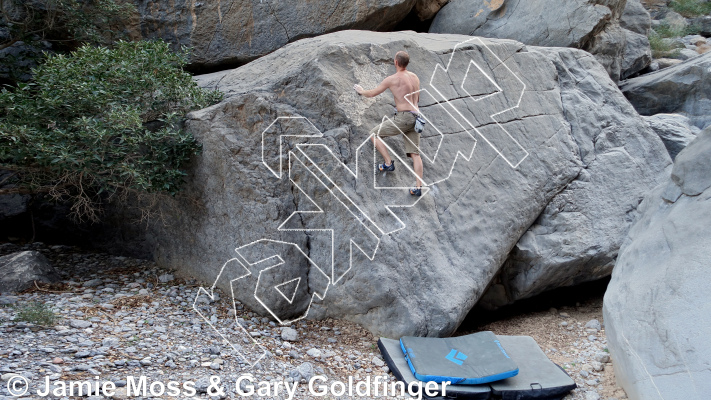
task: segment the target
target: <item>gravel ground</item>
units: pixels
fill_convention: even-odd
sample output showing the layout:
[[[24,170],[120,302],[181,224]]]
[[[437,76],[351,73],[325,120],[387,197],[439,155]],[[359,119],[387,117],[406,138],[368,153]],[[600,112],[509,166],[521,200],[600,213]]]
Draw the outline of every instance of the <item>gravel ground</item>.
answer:
[[[459,333],[463,334],[481,330],[490,330],[499,335],[525,335],[533,337],[549,358],[564,369],[576,381],[578,388],[570,393],[564,400],[620,400],[627,399],[626,392],[615,383],[613,363],[608,352],[602,316],[603,294],[598,290],[591,295],[586,295],[572,306],[562,304],[570,303],[570,299],[561,299],[556,301],[560,306],[543,311],[529,311],[520,313],[478,326],[472,331]]]
[[[188,390],[181,386],[184,382],[193,382],[198,398],[244,398],[236,393],[235,382],[246,374],[253,374],[255,383],[270,382],[273,390],[262,398],[289,399],[283,385],[299,382],[294,399],[314,398],[308,394],[306,381],[315,375],[326,375],[329,384],[335,381],[348,382],[350,376],[356,382],[378,376],[384,381],[394,382],[378,351],[376,338],[358,325],[342,321],[300,321],[285,329],[269,319],[258,316],[238,304],[238,320],[267,350],[267,355],[254,367],[249,366],[228,346],[192,308],[199,284],[195,281],[180,279],[146,261],[87,252],[64,246],[51,246],[35,243],[31,245],[0,244],[0,255],[25,250],[38,250],[47,257],[63,277],[61,283],[39,286],[18,296],[0,296],[0,400],[11,397],[5,383],[19,374],[30,381],[30,390],[24,398],[40,398],[37,392],[46,390],[44,383],[48,378],[53,391],[58,387],[58,382],[89,381],[94,385],[110,382],[116,386],[114,398],[127,398],[127,377],[146,377],[147,387],[156,382],[154,394],[134,398],[187,398]],[[604,330],[584,327],[591,320],[601,320],[601,299],[578,307],[517,316],[485,325],[480,330],[491,330],[498,334],[529,335],[535,338],[553,361],[565,367],[581,387],[565,399],[626,399],[624,392],[615,388],[612,366],[606,359]],[[53,327],[43,327],[17,320],[17,310],[33,302],[39,302],[51,306],[59,318]],[[234,323],[227,296],[221,295],[212,302],[199,305],[211,316],[211,322],[223,330],[233,329]],[[161,386],[171,381],[177,382],[178,397],[157,394]],[[220,377],[220,385],[211,386],[213,377]],[[278,384],[281,390],[274,395],[273,387]],[[69,396],[52,396],[46,398],[74,398]],[[244,381],[241,390],[250,389]],[[331,399],[337,397],[328,395],[320,398]],[[213,391],[220,386],[223,393]]]

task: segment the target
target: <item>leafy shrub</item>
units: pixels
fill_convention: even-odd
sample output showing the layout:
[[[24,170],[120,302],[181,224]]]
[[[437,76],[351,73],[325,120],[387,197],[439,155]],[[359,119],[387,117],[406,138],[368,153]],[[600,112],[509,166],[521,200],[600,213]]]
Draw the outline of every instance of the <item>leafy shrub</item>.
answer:
[[[107,44],[122,38],[126,38],[127,34],[123,28],[135,7],[130,3],[119,0],[0,0],[0,51],[16,44],[21,44],[17,50],[0,53],[0,78],[8,82],[27,81],[31,76],[30,68],[35,66],[44,58],[43,51],[66,51],[76,49],[81,43]]]
[[[114,39],[108,36],[120,33],[109,28],[113,25],[121,26],[117,23],[122,19],[127,18],[135,8],[130,3],[113,0],[1,0],[0,5],[0,24],[4,25],[7,31],[3,34],[0,43],[0,49],[8,46],[17,41],[26,41],[38,38],[42,40],[58,40],[95,43]]]
[[[53,55],[35,71],[35,81],[0,91],[0,168],[16,172],[13,178],[1,189],[0,193],[49,193],[54,199],[65,199],[72,202],[72,214],[78,219],[97,220],[103,198],[124,191],[175,194],[185,174],[181,166],[200,149],[193,137],[181,128],[182,118],[188,111],[205,107],[220,100],[220,93],[201,89],[182,68],[187,63],[187,52],[172,53],[167,43],[161,41],[117,42],[112,49],[86,45],[67,55]],[[18,186],[7,188],[8,183]]]
[[[653,58],[674,57],[678,55],[680,49],[674,47],[666,40],[667,38],[653,30],[650,34],[649,37],[650,46],[652,51]]]
[[[678,13],[684,16],[689,18],[707,14],[711,13],[711,3],[700,0],[675,0],[670,3],[671,8]]]
[[[18,321],[22,321],[43,326],[51,326],[55,324],[57,320],[57,316],[51,307],[44,303],[38,302],[33,302],[21,307],[17,306],[16,308],[17,314],[15,320]]]

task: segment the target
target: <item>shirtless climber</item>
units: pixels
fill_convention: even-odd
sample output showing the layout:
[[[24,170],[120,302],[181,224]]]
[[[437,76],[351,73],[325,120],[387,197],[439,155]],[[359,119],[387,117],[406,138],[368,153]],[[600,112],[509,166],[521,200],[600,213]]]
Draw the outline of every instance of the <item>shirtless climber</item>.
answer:
[[[358,94],[369,98],[379,95],[389,88],[393,95],[396,109],[392,122],[386,120],[372,129],[370,133],[376,148],[384,159],[384,163],[377,166],[381,172],[394,171],[395,167],[386,147],[379,137],[393,136],[404,133],[405,149],[406,155],[412,159],[414,170],[418,177],[414,188],[410,189],[410,195],[421,196],[423,165],[419,152],[420,133],[416,132],[414,128],[417,116],[419,112],[418,108],[420,84],[418,77],[406,69],[409,62],[409,55],[404,51],[400,51],[395,54],[394,63],[398,72],[385,78],[376,88],[369,90],[364,89],[357,83],[354,88]],[[409,94],[410,103],[404,98]]]

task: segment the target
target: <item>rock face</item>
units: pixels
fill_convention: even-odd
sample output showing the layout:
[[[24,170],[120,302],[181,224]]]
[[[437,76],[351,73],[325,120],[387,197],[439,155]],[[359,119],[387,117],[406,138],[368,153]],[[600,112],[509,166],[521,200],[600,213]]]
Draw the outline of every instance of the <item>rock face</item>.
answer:
[[[659,137],[651,133],[592,56],[580,50],[528,48],[515,41],[472,38],[467,36],[345,31],[296,42],[240,68],[199,77],[202,86],[219,88],[227,95],[222,103],[191,114],[187,127],[203,145],[203,153],[195,159],[183,196],[164,206],[165,223],[152,226],[157,263],[213,281],[256,310],[285,322],[306,316],[316,318],[333,316],[358,322],[377,333],[395,338],[403,335],[444,336],[453,332],[482,294],[516,243],[551,201],[570,185],[584,185],[585,170],[595,164],[595,183],[608,170],[604,163],[612,163],[621,175],[651,183],[652,177],[625,171],[663,168],[669,159]],[[363,99],[352,90],[354,82],[371,88],[393,71],[392,56],[404,48],[411,56],[410,69],[421,77],[420,110],[429,121],[421,143],[427,188],[421,198],[412,198],[406,191],[415,182],[399,136],[387,139],[397,170],[386,174],[375,173],[375,162],[381,162],[369,140],[369,130],[392,113],[391,96]],[[649,168],[643,160],[654,160]]]
[[[24,251],[0,257],[0,292],[4,293],[9,292],[18,292],[32,287],[34,281],[49,283],[58,281],[60,277],[46,258],[40,253],[36,251]]]
[[[677,154],[693,141],[700,130],[694,126],[690,124],[689,118],[683,115],[677,114],[658,114],[644,118],[652,129],[662,140],[670,155],[672,160],[676,158]]]
[[[687,115],[693,125],[703,129],[711,123],[711,53],[707,53],[676,65],[648,74],[622,82],[620,88],[638,112],[643,115],[652,115],[662,113],[681,113]]]
[[[621,75],[628,76],[647,66],[651,60],[649,56],[641,60],[640,38],[635,38],[632,49],[626,50],[627,37],[631,32],[621,28],[620,21],[626,2],[622,0],[575,0],[571,1],[523,0],[453,0],[441,9],[435,18],[429,31],[435,33],[455,33],[479,36],[512,39],[531,45],[580,48],[593,53],[616,82]],[[635,9],[629,12],[630,26],[643,25],[639,10]],[[646,62],[641,68],[637,68]]]
[[[449,2],[449,0],[418,0],[415,4],[415,10],[419,19],[423,21],[426,20],[432,19],[443,6]]]
[[[677,156],[671,178],[646,196],[640,208],[641,216],[631,229],[620,254],[605,296],[603,310],[609,347],[614,360],[617,382],[624,388],[630,399],[702,399],[711,391],[710,349],[707,338],[711,336],[711,268],[711,254],[708,250],[711,246],[711,168],[711,129],[707,129]]]
[[[646,36],[649,32],[651,28],[651,16],[639,0],[627,0],[623,13],[620,19],[620,23],[621,27],[630,31]]]
[[[625,41],[626,43],[621,63],[621,79],[626,79],[648,67],[652,60],[652,53],[648,37],[645,35],[633,32],[629,30],[623,30],[625,35]]]
[[[637,115],[619,92],[612,91],[602,83],[605,77],[589,56],[580,60],[568,59],[563,63],[556,63],[561,84],[563,106],[567,113],[573,136],[579,144],[579,152],[584,167],[576,178],[555,196],[513,249],[499,276],[482,300],[482,307],[495,308],[558,287],[591,281],[610,275],[620,246],[631,224],[642,195],[652,189],[668,176],[671,161],[666,152],[653,137],[644,120]],[[579,82],[586,82],[582,94]],[[561,51],[560,58],[569,57]]]
[[[417,0],[379,0],[366,2],[296,1],[257,1],[247,0],[195,1],[180,0],[176,1],[160,0],[156,1],[134,0],[137,11],[128,30],[134,37],[161,38],[176,45],[193,47],[191,62],[194,66],[212,67],[224,64],[247,62],[277,49],[292,41],[343,29],[385,30],[393,27],[410,12]]]

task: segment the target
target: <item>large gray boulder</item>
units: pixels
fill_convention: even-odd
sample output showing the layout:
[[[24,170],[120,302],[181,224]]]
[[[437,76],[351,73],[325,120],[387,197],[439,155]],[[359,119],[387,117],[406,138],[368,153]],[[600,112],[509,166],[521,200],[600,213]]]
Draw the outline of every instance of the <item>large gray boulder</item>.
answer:
[[[554,197],[512,250],[497,279],[482,300],[481,306],[495,308],[563,286],[580,284],[610,275],[620,246],[633,221],[636,209],[644,194],[667,178],[671,165],[670,157],[642,118],[637,115],[621,93],[606,86],[604,72],[597,68],[592,57],[574,60],[565,51],[559,50],[557,54],[566,61],[556,64],[561,85],[563,106],[569,116],[572,134],[579,146],[580,156],[584,167],[576,178]],[[580,92],[580,85],[585,88]]]
[[[643,115],[652,115],[662,113],[681,113],[689,117],[691,123],[701,129],[711,124],[711,52],[673,66],[651,73],[627,80],[621,83],[620,88],[638,112]]]
[[[17,292],[33,287],[35,281],[46,283],[50,283],[58,281],[60,277],[56,270],[54,269],[44,255],[36,251],[23,251],[0,257],[0,293]]]
[[[126,29],[132,37],[151,39],[160,38],[179,46],[187,46],[192,48],[191,64],[195,67],[214,67],[226,64],[244,63],[271,52],[295,40],[344,29],[386,30],[392,28],[408,14],[417,0],[379,0],[364,2],[344,1],[334,2],[326,0],[310,1],[279,1],[225,0],[215,1],[159,0],[155,1],[133,0],[136,6],[136,12]]]
[[[631,31],[645,36],[649,34],[651,27],[651,18],[650,14],[641,2],[640,0],[627,0],[622,16],[620,18],[620,23],[621,27]]]
[[[679,152],[684,149],[687,145],[693,141],[700,130],[696,127],[690,124],[689,118],[680,114],[657,114],[652,116],[644,117],[651,128],[662,140],[673,161]]]
[[[628,30],[623,30],[625,37],[625,48],[622,56],[621,65],[621,79],[626,79],[640,72],[650,65],[652,58],[652,54],[649,40],[647,36]]]
[[[615,82],[623,75],[629,76],[640,69],[630,72],[630,68],[636,68],[642,61],[638,60],[639,50],[629,50],[625,58],[625,50],[628,31],[620,27],[620,19],[625,10],[626,0],[499,0],[495,1],[479,0],[453,0],[443,7],[434,19],[430,29],[431,33],[453,33],[518,40],[526,44],[538,46],[571,47],[583,49],[595,55],[597,59],[606,69]],[[637,40],[633,46],[637,49],[639,44]],[[623,66],[623,58],[627,59]]]
[[[625,390],[631,400],[672,399],[705,399],[711,391],[711,348],[708,344],[711,330],[711,221],[711,129],[707,129],[693,142],[677,156],[671,178],[647,195],[640,207],[641,216],[631,229],[620,254],[604,299],[603,311],[609,348],[614,361],[617,381]]]
[[[336,317],[358,322],[374,332],[393,337],[405,335],[447,335],[453,332],[483,293],[516,243],[550,202],[594,163],[614,162],[617,175],[650,181],[653,177],[626,171],[658,168],[656,154],[667,156],[660,139],[648,130],[594,58],[581,50],[533,48],[508,40],[483,40],[469,36],[345,31],[295,42],[238,69],[197,78],[203,86],[221,89],[227,97],[221,103],[191,114],[186,126],[203,145],[203,153],[194,160],[184,193],[163,207],[163,222],[151,226],[158,263],[213,282],[258,312],[287,322],[306,316],[310,318]],[[421,143],[427,187],[422,198],[411,198],[406,189],[415,183],[399,137],[386,140],[395,157],[396,172],[376,175],[374,163],[380,161],[368,139],[370,129],[393,112],[389,94],[368,100],[354,94],[354,82],[370,88],[393,71],[392,56],[403,48],[411,55],[410,69],[422,78],[421,111],[430,121]]]

